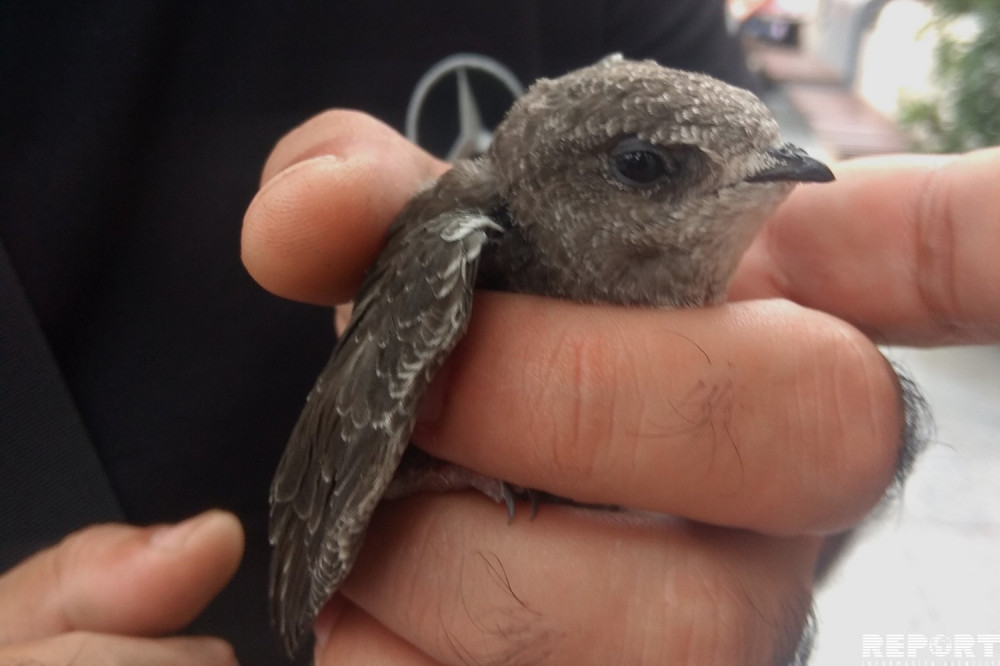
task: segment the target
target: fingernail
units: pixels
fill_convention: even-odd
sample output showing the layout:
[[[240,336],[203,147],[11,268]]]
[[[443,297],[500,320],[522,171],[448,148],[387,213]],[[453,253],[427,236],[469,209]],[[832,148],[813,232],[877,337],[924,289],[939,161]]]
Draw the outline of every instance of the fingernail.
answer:
[[[161,550],[174,551],[181,549],[190,537],[204,526],[221,516],[219,512],[211,510],[175,524],[161,527],[154,530],[150,538],[150,544]]]

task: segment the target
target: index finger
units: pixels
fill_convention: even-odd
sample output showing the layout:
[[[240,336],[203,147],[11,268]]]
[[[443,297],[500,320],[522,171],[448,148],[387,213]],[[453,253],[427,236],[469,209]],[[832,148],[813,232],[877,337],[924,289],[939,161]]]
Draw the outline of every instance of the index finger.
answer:
[[[838,165],[836,183],[798,188],[767,224],[744,258],[730,296],[735,299],[781,296],[846,319],[882,342],[909,344],[974,343],[1000,340],[1000,187],[1000,149],[990,149],[959,156],[897,156],[861,159]]]

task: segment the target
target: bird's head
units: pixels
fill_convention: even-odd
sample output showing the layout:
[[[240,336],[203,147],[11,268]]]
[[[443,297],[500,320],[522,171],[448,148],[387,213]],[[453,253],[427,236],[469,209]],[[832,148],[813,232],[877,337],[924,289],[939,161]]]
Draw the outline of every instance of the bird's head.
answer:
[[[497,131],[489,153],[501,194],[522,234],[545,256],[538,257],[566,279],[565,297],[665,305],[695,305],[722,299],[738,260],[766,218],[798,182],[833,180],[829,168],[780,140],[776,121],[760,100],[751,93],[708,76],[665,68],[651,61],[635,62],[613,56],[557,79],[537,81],[513,107]]]

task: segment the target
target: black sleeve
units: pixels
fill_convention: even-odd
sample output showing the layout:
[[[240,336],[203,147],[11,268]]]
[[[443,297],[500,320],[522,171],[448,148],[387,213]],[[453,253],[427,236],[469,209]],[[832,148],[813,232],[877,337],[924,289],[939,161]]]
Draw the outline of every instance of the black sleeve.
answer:
[[[601,56],[617,52],[634,59],[653,59],[667,66],[706,73],[738,86],[756,90],[757,84],[747,67],[738,38],[727,30],[723,0],[605,0],[597,2],[581,2],[577,0],[547,0],[533,3],[538,20],[537,40],[526,39],[518,46],[522,50],[536,44],[540,58],[538,75],[555,76],[591,63]]]
[[[727,30],[723,0],[688,0],[684,1],[644,0],[609,0],[606,4],[607,17],[605,37],[608,51],[619,51],[631,58],[652,58],[667,66],[705,73],[739,86],[754,90],[756,84],[746,65],[745,57],[738,39]]]

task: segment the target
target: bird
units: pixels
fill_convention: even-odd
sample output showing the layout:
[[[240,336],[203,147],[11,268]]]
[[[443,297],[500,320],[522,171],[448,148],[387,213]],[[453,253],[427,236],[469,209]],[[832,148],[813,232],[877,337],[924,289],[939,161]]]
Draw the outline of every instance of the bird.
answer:
[[[722,302],[739,260],[766,219],[798,182],[827,182],[835,177],[826,165],[780,139],[778,123],[756,95],[706,75],[668,68],[651,61],[634,61],[616,54],[557,78],[537,80],[509,109],[483,156],[460,161],[410,200],[388,230],[386,244],[363,278],[350,320],[309,395],[275,473],[270,493],[270,596],[272,620],[290,655],[296,652],[316,615],[351,571],[375,507],[388,492],[414,429],[416,410],[432,378],[467,329],[477,287],[587,302],[663,308],[695,307]]]

